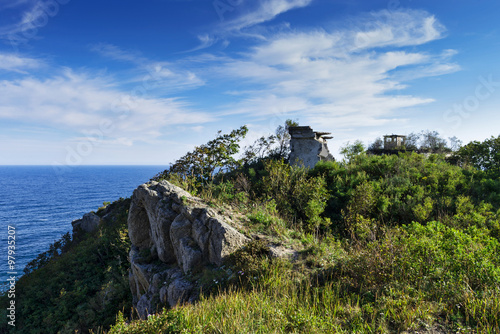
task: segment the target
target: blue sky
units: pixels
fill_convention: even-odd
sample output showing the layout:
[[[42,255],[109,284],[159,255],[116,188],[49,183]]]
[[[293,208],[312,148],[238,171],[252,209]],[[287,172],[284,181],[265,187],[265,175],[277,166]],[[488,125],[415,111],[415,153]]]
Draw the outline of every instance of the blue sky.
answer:
[[[218,130],[228,132],[244,124],[249,125],[250,131],[243,145],[251,144],[256,138],[272,132],[288,118],[319,131],[333,132],[328,146],[338,158],[338,148],[347,142],[359,139],[367,144],[383,134],[406,134],[423,130],[437,130],[444,138],[456,136],[465,143],[499,135],[500,62],[500,5],[497,1],[433,0],[340,1],[327,0],[131,0],[11,0],[0,3],[0,164],[42,164],[60,166],[92,164],[166,164],[215,136]]]

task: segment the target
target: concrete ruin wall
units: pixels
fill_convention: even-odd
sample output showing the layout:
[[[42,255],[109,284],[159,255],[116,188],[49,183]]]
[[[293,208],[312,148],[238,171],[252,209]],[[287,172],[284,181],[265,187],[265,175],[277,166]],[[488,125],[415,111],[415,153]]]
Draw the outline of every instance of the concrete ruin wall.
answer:
[[[390,150],[401,149],[402,147],[405,143],[406,136],[400,135],[387,135],[385,136],[384,137],[384,150]]]
[[[291,137],[290,144],[291,148],[290,159],[290,164],[295,165],[302,165],[309,168],[313,168],[316,163],[320,161],[333,161],[334,157],[330,153],[328,149],[326,140],[333,138],[326,132],[314,132],[310,126],[300,126],[298,127],[289,127],[289,133]]]

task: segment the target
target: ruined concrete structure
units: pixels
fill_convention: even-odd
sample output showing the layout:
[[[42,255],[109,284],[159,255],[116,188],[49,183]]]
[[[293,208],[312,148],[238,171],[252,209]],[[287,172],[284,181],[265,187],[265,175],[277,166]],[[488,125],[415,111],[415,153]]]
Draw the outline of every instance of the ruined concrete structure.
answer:
[[[394,135],[385,135],[384,138],[384,150],[394,150],[401,149],[405,143],[406,136],[400,135],[396,135],[392,134]]]
[[[309,168],[313,168],[316,163],[320,161],[333,161],[334,157],[330,153],[328,149],[326,140],[334,137],[328,135],[331,133],[325,132],[314,132],[311,127],[307,126],[289,127],[289,133],[291,137],[290,144],[291,148],[290,159],[290,164],[295,165],[302,165]]]

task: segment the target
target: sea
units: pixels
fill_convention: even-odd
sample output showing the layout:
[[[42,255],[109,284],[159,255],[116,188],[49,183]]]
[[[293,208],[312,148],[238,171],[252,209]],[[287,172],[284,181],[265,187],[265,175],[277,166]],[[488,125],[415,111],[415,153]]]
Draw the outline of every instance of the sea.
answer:
[[[81,218],[86,212],[95,211],[106,202],[113,202],[121,197],[126,198],[131,196],[135,188],[148,181],[159,172],[164,170],[168,166],[73,166],[64,168],[49,166],[0,166],[0,291],[5,291],[8,286],[8,281],[11,277],[20,278],[27,263],[33,259],[40,253],[48,250],[49,245],[60,238],[63,234],[72,231],[71,221]],[[15,240],[15,249],[11,248],[11,253],[9,258],[9,241],[12,245]],[[9,263],[9,259],[14,262]]]

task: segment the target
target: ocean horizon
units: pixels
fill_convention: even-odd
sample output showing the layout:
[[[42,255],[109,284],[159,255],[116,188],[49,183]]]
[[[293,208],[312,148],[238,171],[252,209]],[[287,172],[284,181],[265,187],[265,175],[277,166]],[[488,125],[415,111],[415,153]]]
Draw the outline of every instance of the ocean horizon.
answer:
[[[164,165],[96,165],[74,166],[26,165],[0,165],[0,250],[4,259],[0,264],[0,290],[4,291],[7,286],[7,279],[11,276],[21,277],[26,264],[42,252],[48,250],[50,244],[59,239],[66,233],[72,231],[71,222],[82,217],[86,212],[95,211],[106,202],[112,202],[121,198],[126,198],[131,196],[135,188],[148,181],[159,172],[169,167]],[[8,256],[8,242],[14,240],[9,237],[9,230],[11,235],[15,235],[15,253],[10,259],[14,259],[15,263],[13,267],[9,269]]]

